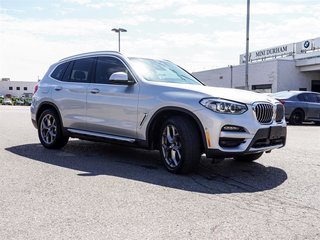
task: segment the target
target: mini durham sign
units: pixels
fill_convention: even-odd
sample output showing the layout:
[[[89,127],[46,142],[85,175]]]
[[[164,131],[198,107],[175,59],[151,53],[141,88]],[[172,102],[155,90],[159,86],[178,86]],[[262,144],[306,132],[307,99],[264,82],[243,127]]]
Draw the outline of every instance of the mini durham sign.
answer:
[[[249,57],[249,61],[262,60],[260,59],[274,58],[278,56],[289,56],[293,55],[294,51],[294,44],[292,43],[293,44],[288,44],[270,48],[256,51],[252,52],[250,52]],[[240,57],[240,62],[243,63],[245,62],[245,56],[243,53]]]
[[[292,55],[294,51],[294,44],[286,44],[288,45],[283,45],[267,49],[259,50],[260,51],[251,52],[251,61],[261,59],[274,57],[281,56],[285,56]]]

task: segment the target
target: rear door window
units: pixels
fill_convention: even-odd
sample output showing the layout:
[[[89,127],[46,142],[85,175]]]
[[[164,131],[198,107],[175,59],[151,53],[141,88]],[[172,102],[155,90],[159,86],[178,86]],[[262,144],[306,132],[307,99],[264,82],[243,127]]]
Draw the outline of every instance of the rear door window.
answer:
[[[315,94],[310,94],[312,93],[308,94],[305,94],[305,101],[313,103],[317,102],[317,99]]]
[[[93,71],[92,71],[95,58],[84,58],[86,59],[81,59],[73,61],[68,67],[64,75],[63,80],[65,81],[72,82],[89,83],[91,80],[93,76]]]

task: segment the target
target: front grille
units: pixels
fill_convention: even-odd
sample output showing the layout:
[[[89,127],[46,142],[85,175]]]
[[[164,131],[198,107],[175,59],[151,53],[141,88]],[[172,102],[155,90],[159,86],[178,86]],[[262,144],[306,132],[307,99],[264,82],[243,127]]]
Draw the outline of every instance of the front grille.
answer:
[[[286,142],[286,127],[282,127],[281,133],[281,137],[280,135],[275,138],[271,137],[271,128],[262,128],[257,131],[249,146],[248,145],[248,149],[253,148],[262,148],[274,146],[278,145],[282,145],[284,146]]]
[[[281,122],[284,117],[284,106],[282,104],[278,104],[276,108],[276,122]]]
[[[257,120],[261,123],[264,124],[268,124],[272,122],[273,114],[273,105],[268,103],[258,103],[254,105],[254,111],[256,115]]]
[[[260,139],[254,142],[255,143],[251,146],[254,148],[260,148],[272,146],[284,144],[283,145],[285,144],[285,137],[282,137],[278,139],[269,140],[271,139]]]

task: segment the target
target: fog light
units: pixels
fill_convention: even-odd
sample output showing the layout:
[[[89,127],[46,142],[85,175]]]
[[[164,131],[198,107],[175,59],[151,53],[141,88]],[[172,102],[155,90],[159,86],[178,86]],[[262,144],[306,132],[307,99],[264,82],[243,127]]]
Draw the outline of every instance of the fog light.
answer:
[[[245,132],[245,131],[242,127],[238,126],[231,125],[227,125],[223,127],[222,130],[223,131],[238,132]]]

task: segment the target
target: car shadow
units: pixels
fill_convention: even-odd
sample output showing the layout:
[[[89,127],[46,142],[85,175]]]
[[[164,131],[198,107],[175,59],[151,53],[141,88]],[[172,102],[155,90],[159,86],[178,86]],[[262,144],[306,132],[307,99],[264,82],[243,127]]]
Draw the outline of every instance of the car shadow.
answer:
[[[166,171],[161,162],[158,152],[120,146],[111,144],[90,142],[79,140],[71,140],[63,149],[57,150],[50,150],[46,149],[40,144],[30,144],[15,146],[6,149],[7,151],[31,160],[79,171],[77,177],[89,177],[101,175],[105,175],[114,176],[180,190],[211,194],[234,193],[256,192],[263,191],[275,188],[283,183],[287,178],[286,172],[281,169],[275,167],[265,166],[257,162],[249,163],[242,163],[232,160],[215,161],[202,157],[199,166],[194,173],[187,175],[178,175],[172,174]]]
[[[312,122],[308,121],[310,122],[302,122],[299,126],[299,124],[297,125],[291,124],[288,122],[287,121],[287,126],[294,127],[319,127],[320,125],[320,124],[318,124],[314,122],[310,121]]]

